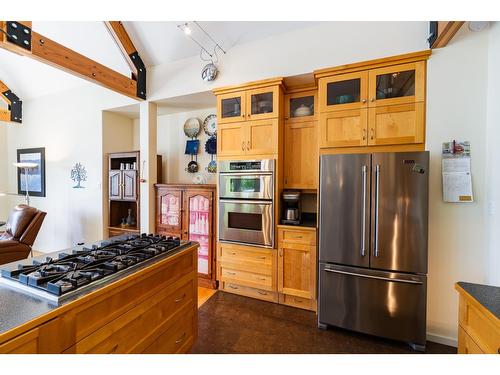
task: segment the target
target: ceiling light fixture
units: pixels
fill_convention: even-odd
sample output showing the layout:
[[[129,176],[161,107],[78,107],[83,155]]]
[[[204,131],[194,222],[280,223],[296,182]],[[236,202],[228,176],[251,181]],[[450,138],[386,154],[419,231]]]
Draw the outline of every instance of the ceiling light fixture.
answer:
[[[223,55],[227,53],[216,40],[196,21],[190,22],[195,25],[209,40],[208,45],[204,46],[193,34],[194,31],[191,27],[189,22],[182,24],[176,26],[183,31],[185,35],[200,47],[200,59],[210,63],[203,67],[202,73],[201,75],[203,80],[208,81],[213,81],[217,76],[218,70],[215,64],[219,61],[218,51],[222,51]],[[210,45],[211,42],[214,45]]]
[[[489,21],[469,21],[468,23],[468,27],[470,31],[474,32],[478,32],[483,30],[487,28],[489,25]]]

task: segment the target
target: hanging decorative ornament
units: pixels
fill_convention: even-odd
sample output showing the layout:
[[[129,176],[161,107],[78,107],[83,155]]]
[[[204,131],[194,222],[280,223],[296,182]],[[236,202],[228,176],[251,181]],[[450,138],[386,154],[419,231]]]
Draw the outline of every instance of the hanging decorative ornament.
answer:
[[[209,82],[215,80],[217,76],[218,72],[218,70],[214,63],[209,63],[203,67],[201,74],[202,79],[207,82]]]
[[[214,136],[216,134],[217,130],[217,118],[215,114],[209,114],[204,120],[203,124],[203,128],[205,133],[210,136]]]
[[[216,136],[212,136],[206,141],[205,146],[205,150],[208,154],[212,155],[216,154],[217,146],[217,140]]]

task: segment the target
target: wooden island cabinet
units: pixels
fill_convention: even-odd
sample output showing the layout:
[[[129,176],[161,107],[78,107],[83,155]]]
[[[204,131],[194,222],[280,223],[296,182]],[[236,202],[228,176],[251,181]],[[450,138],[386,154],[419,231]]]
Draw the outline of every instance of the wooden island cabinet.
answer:
[[[216,186],[205,184],[155,184],[156,196],[156,233],[163,235],[178,237],[184,240],[197,241],[200,245],[198,256],[198,270],[200,286],[216,288],[215,255],[216,233],[215,225],[216,221],[216,207],[215,203],[216,195]]]
[[[0,333],[0,352],[13,354],[60,353],[78,354],[89,353],[97,354],[112,353],[120,354],[131,353],[188,353],[197,335],[197,245],[191,245],[140,270],[82,296],[69,300],[39,316],[5,332]],[[9,306],[8,308],[17,309],[21,306]]]

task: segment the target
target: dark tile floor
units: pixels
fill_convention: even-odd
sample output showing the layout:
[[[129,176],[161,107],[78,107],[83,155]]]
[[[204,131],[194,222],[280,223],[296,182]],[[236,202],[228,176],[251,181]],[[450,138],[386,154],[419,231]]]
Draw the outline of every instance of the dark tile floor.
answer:
[[[358,353],[371,354],[375,353],[392,354],[403,354],[414,353],[406,344],[355,333],[340,329],[318,330],[316,324],[316,315],[312,312],[235,295],[219,291],[212,297],[199,309],[198,322],[198,338],[193,347],[192,353]],[[431,342],[427,342],[427,353],[437,353],[446,354],[457,353],[455,348]]]

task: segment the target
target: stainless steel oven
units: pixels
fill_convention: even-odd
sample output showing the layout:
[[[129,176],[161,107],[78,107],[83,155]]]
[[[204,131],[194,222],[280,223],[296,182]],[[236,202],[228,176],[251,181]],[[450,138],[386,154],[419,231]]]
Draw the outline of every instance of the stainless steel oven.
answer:
[[[268,247],[273,248],[274,241],[274,160],[266,159],[264,160],[236,161],[220,161],[219,166],[219,241]]]

